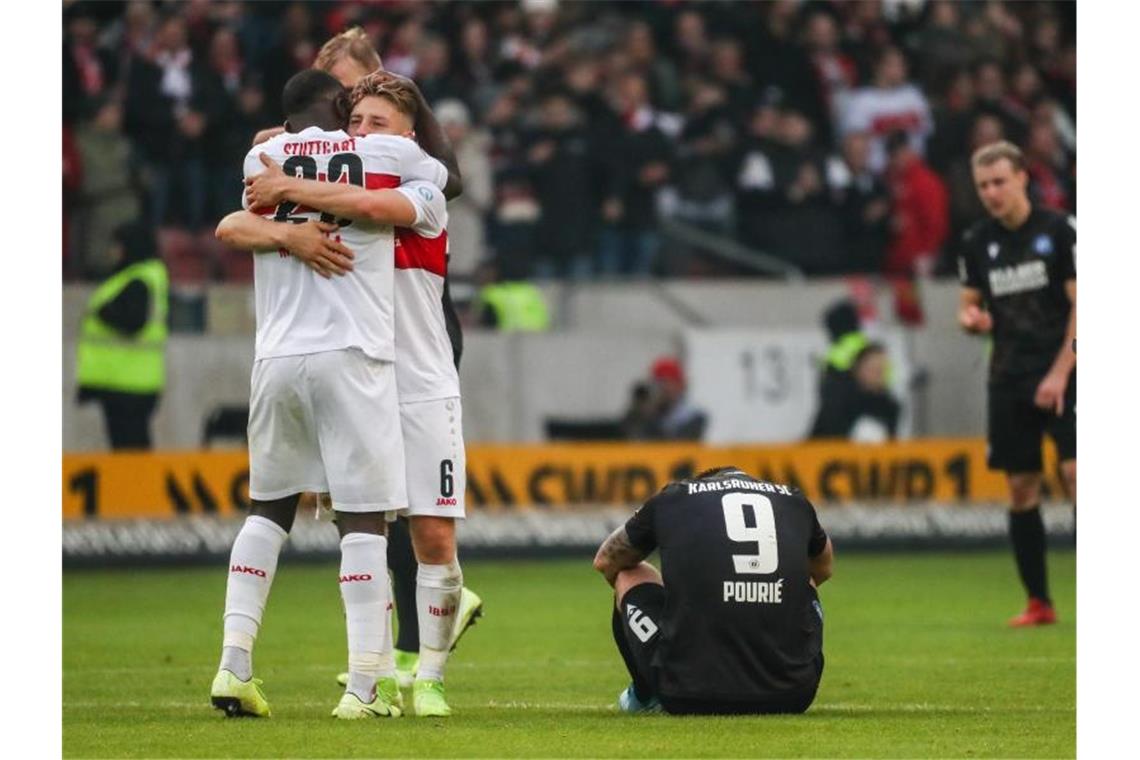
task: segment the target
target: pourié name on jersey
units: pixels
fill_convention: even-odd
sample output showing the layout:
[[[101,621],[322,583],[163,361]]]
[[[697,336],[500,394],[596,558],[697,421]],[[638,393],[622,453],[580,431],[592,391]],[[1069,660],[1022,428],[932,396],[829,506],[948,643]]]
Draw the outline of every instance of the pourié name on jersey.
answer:
[[[792,492],[787,486],[763,481],[750,481],[735,479],[729,479],[720,481],[704,481],[688,483],[688,495],[705,492],[736,490],[749,490],[781,494],[791,496]]]
[[[781,579],[776,581],[753,581],[749,582],[735,581],[723,581],[723,602],[728,601],[752,603],[782,603],[782,585],[784,581]]]
[[[288,156],[304,156],[356,151],[355,138],[349,138],[342,141],[314,140],[308,140],[301,142],[286,142],[283,146],[283,152]]]

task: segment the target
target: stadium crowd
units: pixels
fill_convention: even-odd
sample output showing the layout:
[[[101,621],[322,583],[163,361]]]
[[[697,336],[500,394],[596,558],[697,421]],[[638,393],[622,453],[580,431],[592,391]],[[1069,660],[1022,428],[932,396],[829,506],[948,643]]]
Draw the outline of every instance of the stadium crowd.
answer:
[[[972,185],[968,158],[973,148],[1005,137],[1024,147],[1036,204],[1075,212],[1075,4],[1062,2],[924,2],[917,0],[838,2],[672,2],[593,3],[552,0],[489,2],[64,2],[63,68],[64,275],[70,279],[101,278],[114,266],[107,254],[116,227],[141,216],[156,228],[174,280],[248,279],[248,256],[222,250],[209,234],[217,220],[239,204],[241,161],[256,130],[282,122],[278,95],[288,77],[309,65],[329,35],[359,24],[375,42],[387,70],[415,79],[456,146],[466,191],[451,207],[452,272],[468,278],[487,259],[507,278],[682,275],[750,271],[707,255],[718,246],[677,246],[669,232],[679,227],[712,241],[726,238],[785,261],[808,274],[949,272],[960,229],[983,214]]]

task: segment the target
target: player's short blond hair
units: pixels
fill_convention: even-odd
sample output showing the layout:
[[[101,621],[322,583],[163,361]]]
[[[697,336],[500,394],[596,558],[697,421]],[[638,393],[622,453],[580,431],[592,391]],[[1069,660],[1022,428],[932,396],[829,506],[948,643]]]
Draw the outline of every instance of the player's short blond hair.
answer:
[[[327,41],[319,51],[313,67],[328,72],[340,61],[347,58],[359,64],[370,73],[382,68],[381,58],[364,30],[360,26],[351,28]]]
[[[1002,160],[1008,160],[1015,171],[1024,171],[1026,166],[1024,155],[1018,147],[1010,142],[1003,140],[983,146],[975,151],[971,158],[971,165],[975,167],[988,167]]]
[[[406,115],[414,124],[418,110],[418,100],[412,87],[407,81],[393,77],[385,72],[375,72],[360,80],[353,89],[351,95],[351,103],[354,108],[364,97],[379,97],[391,101],[398,111]]]

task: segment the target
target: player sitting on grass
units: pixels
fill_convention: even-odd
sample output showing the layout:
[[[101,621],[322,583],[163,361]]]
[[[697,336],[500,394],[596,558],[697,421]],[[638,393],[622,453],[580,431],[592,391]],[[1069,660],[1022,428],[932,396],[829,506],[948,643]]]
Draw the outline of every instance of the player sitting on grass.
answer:
[[[479,613],[480,599],[462,588],[462,572],[456,558],[455,520],[464,518],[465,466],[459,384],[442,308],[442,289],[446,268],[446,232],[428,236],[411,226],[395,230],[397,383],[406,456],[409,508],[403,511],[409,518],[413,545],[418,563],[416,598],[420,651],[413,692],[416,716],[449,716],[443,685],[444,669],[449,652],[461,632]],[[287,200],[350,219],[369,219],[375,191],[343,184],[332,184],[286,176],[277,165],[267,161],[268,170],[252,181],[247,193],[251,206],[274,206]],[[380,72],[364,78],[354,89],[349,133],[354,136],[385,135],[413,136],[416,101],[405,82]],[[266,245],[274,231],[262,220],[246,213],[231,221],[244,245]],[[402,186],[433,197],[428,201],[442,226],[447,212],[442,196],[428,184],[410,181]]]
[[[819,524],[813,505],[796,489],[756,479],[733,467],[722,467],[668,485],[603,542],[593,563],[615,590],[612,628],[615,642],[633,681],[619,696],[618,707],[628,713],[664,711],[673,714],[803,713],[814,699],[823,669],[822,639],[823,615],[815,587],[831,577],[832,543]],[[658,549],[665,577],[642,560]]]

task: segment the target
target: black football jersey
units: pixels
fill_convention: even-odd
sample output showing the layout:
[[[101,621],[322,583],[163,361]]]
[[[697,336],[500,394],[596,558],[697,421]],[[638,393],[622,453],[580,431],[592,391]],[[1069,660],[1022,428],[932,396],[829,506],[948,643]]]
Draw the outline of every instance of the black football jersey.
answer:
[[[795,488],[758,480],[737,471],[700,479],[683,480],[670,484],[638,510],[625,525],[631,543],[646,554],[658,548],[667,599],[660,624],[661,638],[653,663],[659,673],[658,690],[667,698],[736,702],[765,701],[781,697],[818,680],[816,660],[822,650],[822,613],[814,587],[809,584],[809,558],[823,552],[827,539],[811,503]]]
[[[1025,223],[1011,231],[994,219],[986,219],[967,230],[959,266],[962,285],[981,291],[985,305],[993,319],[993,346],[990,364],[990,384],[998,384],[1040,380],[1049,369],[1063,343],[1071,308],[1064,286],[1066,281],[1075,279],[1076,228],[1074,218],[1047,209],[1033,208]]]

